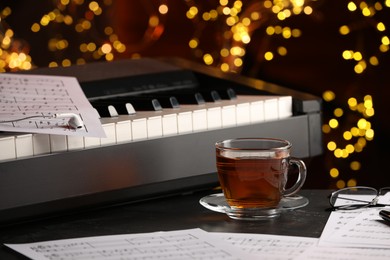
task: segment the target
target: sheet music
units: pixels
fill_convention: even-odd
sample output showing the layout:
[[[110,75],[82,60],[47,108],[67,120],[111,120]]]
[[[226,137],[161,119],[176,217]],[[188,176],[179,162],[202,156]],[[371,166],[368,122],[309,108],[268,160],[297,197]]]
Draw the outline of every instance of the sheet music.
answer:
[[[310,247],[302,254],[296,259],[303,260],[386,260],[390,259],[390,250],[386,249],[381,249],[359,248],[349,248],[327,247]]]
[[[23,244],[4,244],[10,248],[34,260],[49,260],[61,259],[66,260],[71,259],[75,260],[84,259],[161,259],[178,259],[182,260],[189,259],[254,259],[277,260],[303,260],[307,259],[314,260],[345,260],[366,259],[375,260],[390,259],[390,249],[327,247],[318,246],[318,238],[257,234],[223,233],[209,233],[200,229],[189,229],[176,231],[104,236],[57,240]]]
[[[198,229],[123,235],[103,236],[49,241],[25,244],[4,244],[7,246],[34,260],[66,259],[117,259],[121,258],[132,259],[248,259],[281,260],[307,259],[314,260],[341,260],[364,259],[377,260],[390,259],[390,227],[381,220],[378,214],[379,208],[366,208],[361,210],[339,211],[332,212],[320,239],[316,238],[259,234],[225,233],[209,233]],[[380,203],[388,203],[390,199],[390,194],[380,198]]]
[[[386,248],[390,249],[390,228],[388,224],[383,221],[379,215],[381,209],[373,208],[371,209],[367,209],[354,213],[350,213],[332,212],[332,213],[327,223],[325,232],[321,235],[320,245],[329,245],[341,247],[356,247],[379,248]]]
[[[34,260],[75,259],[162,259],[176,259],[180,260],[191,259],[207,260],[212,259],[257,259],[257,257],[246,253],[237,248],[233,247],[219,239],[211,237],[208,233],[200,229],[193,229],[189,230],[123,235],[121,235],[81,238],[42,242],[27,244],[7,244],[5,245],[17,251]]]
[[[354,260],[358,259],[367,260],[386,260],[390,259],[390,249],[377,248],[373,249],[369,248],[353,248],[331,247],[318,247],[318,238],[301,237],[259,234],[247,234],[225,233],[215,233],[215,235],[227,242],[228,242],[244,251],[252,254],[260,259],[271,260]]]
[[[2,73],[0,76],[0,121],[6,121],[24,118],[34,116],[42,116],[19,121],[7,123],[0,123],[0,131],[15,132],[42,133],[52,134],[71,135],[101,137],[106,137],[100,122],[98,114],[86,98],[76,78],[55,76],[29,75]],[[50,118],[57,113],[74,113],[80,116],[84,123],[85,128],[75,130],[70,128],[68,125],[69,118]]]
[[[258,234],[214,233],[211,234],[239,248],[248,253],[259,256],[264,260],[293,259],[297,258],[310,247],[316,246],[318,242],[318,238],[301,237]]]
[[[385,208],[361,208],[363,209],[354,210],[336,211],[332,212],[322,233],[319,243],[320,246],[345,247],[356,247],[379,248],[390,248],[390,228],[388,224],[383,221],[379,215],[379,211]],[[383,204],[390,204],[390,192],[385,195],[380,197],[378,203]]]

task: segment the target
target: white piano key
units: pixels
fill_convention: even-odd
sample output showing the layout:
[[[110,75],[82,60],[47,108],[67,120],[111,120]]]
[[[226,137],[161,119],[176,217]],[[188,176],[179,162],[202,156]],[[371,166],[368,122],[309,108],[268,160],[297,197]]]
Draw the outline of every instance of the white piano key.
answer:
[[[292,97],[290,96],[283,96],[278,98],[279,114],[279,119],[291,117],[293,115],[292,102]]]
[[[100,138],[98,137],[84,137],[83,140],[84,144],[84,148],[90,148],[99,147],[100,145]],[[97,110],[95,108],[94,111],[99,118],[99,114]],[[103,120],[101,117],[101,121]]]
[[[96,137],[84,137],[84,147],[87,148],[99,147],[101,145],[101,141],[100,139],[102,138]]]
[[[208,129],[217,129],[222,127],[222,126],[221,107],[214,107],[210,108],[207,108],[207,121]]]
[[[264,111],[264,101],[262,100],[258,101],[255,101],[250,103],[250,119],[251,123],[263,122],[265,120]]]
[[[278,102],[278,98],[269,98],[271,99],[266,99],[264,102],[264,117],[265,121],[274,120],[278,119],[279,117],[279,111]]]
[[[63,152],[68,150],[67,144],[67,140],[65,135],[50,135],[50,141],[51,151],[52,153],[59,152]]]
[[[155,116],[147,118],[147,132],[148,138],[151,138],[162,137],[162,117],[160,116]]]
[[[163,135],[166,136],[178,134],[178,115],[174,113],[170,114],[167,114],[162,117],[162,123]]]
[[[85,147],[84,142],[84,138],[81,136],[72,136],[68,135],[67,138],[67,143],[68,151],[84,149]]]
[[[236,119],[237,125],[242,125],[249,124],[251,120],[250,117],[250,104],[247,102],[243,103],[237,104],[236,109]]]
[[[34,134],[32,135],[33,145],[33,151],[34,155],[38,155],[51,153],[50,152],[50,135],[48,134]]]
[[[102,123],[102,127],[106,135],[106,137],[104,138],[100,138],[100,142],[101,146],[113,144],[117,143],[116,142],[116,138],[115,123],[111,122],[109,123]]]
[[[15,136],[16,158],[20,158],[33,156],[34,155],[33,146],[32,134],[20,134],[16,135]]]
[[[0,135],[0,148],[1,146],[0,153],[0,160],[16,159],[16,155],[15,138],[14,136],[4,135]]]
[[[136,118],[138,119],[131,120],[132,134],[132,140],[139,140],[146,139],[148,138],[147,131],[147,122],[146,118]]]
[[[236,125],[236,106],[234,105],[225,105],[227,106],[222,106],[221,110],[222,126],[223,127],[231,127]]]
[[[190,111],[188,111],[184,112],[178,113],[178,133],[180,134],[189,133],[193,131],[193,123],[192,114],[194,114]]]
[[[193,124],[193,131],[206,131],[207,129],[207,110],[205,109],[197,109],[192,112],[192,117],[193,121],[192,126]]]
[[[123,121],[117,122],[115,125],[116,129],[116,139],[117,143],[121,143],[130,141],[132,140],[131,125],[131,121],[128,119]]]

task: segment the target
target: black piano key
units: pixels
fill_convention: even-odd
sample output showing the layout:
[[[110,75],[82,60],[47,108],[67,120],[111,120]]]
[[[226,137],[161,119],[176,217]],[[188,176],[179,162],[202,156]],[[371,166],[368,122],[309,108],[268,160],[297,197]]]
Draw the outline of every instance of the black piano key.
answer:
[[[194,101],[195,99],[195,104],[201,105],[206,103],[206,102],[202,94],[198,93],[195,93],[193,96]],[[183,98],[179,97],[179,101],[180,100]]]
[[[170,97],[170,101],[172,108],[179,108],[180,106],[180,104],[176,97]]]
[[[213,89],[210,93],[211,100],[215,102],[220,102],[222,99],[218,92],[214,90]]]
[[[231,100],[235,100],[237,99],[237,95],[234,89],[230,88],[229,88],[224,91],[219,91],[219,93],[222,99]]]

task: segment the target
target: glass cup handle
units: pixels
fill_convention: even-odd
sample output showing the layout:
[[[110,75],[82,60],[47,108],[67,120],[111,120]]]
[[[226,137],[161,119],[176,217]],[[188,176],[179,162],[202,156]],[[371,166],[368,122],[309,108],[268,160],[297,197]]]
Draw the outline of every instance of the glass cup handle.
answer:
[[[289,196],[294,194],[298,192],[303,185],[306,179],[307,171],[306,165],[305,164],[302,160],[295,158],[291,157],[289,161],[289,165],[296,165],[298,168],[299,173],[298,176],[297,180],[293,186],[289,188],[284,191],[283,196]]]

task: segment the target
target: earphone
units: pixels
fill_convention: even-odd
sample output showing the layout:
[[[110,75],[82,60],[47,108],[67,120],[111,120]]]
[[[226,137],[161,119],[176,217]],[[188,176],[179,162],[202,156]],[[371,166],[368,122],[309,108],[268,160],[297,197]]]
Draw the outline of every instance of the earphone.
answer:
[[[84,126],[83,121],[78,114],[72,113],[60,113],[52,115],[54,116],[52,117],[56,118],[70,118],[68,122],[69,126],[75,129],[79,129],[83,127]]]
[[[10,123],[24,120],[34,118],[69,118],[69,119],[68,123],[71,128],[75,129],[79,129],[83,128],[84,124],[83,121],[79,115],[74,113],[59,113],[55,114],[47,116],[43,115],[31,116],[26,117],[17,119],[4,121],[0,121],[0,123]]]

